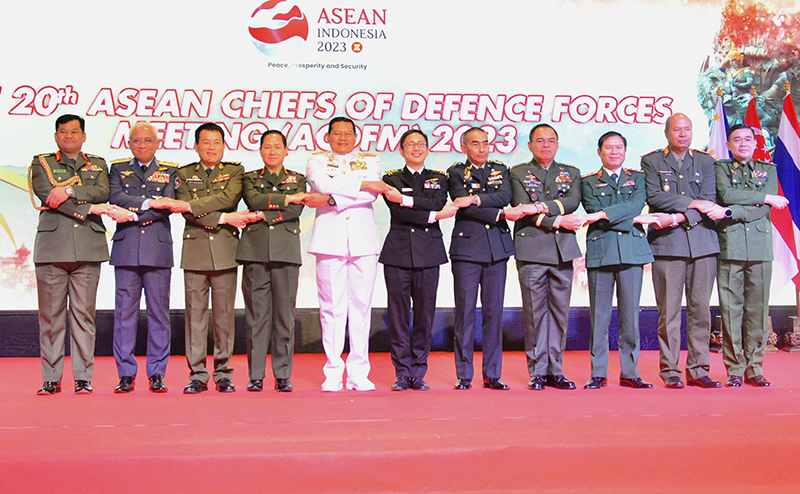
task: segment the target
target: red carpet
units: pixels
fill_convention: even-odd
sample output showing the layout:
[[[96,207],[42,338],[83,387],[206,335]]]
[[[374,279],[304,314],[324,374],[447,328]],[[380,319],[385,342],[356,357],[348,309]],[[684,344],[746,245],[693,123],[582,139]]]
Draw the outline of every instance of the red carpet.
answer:
[[[764,373],[773,383],[772,389],[665,389],[658,378],[658,352],[641,352],[641,377],[657,386],[651,390],[620,389],[616,377],[602,390],[528,392],[525,359],[523,353],[511,352],[504,355],[504,379],[511,391],[452,390],[455,374],[452,354],[438,353],[430,357],[429,392],[390,392],[394,374],[388,354],[372,354],[374,392],[321,393],[323,354],[296,355],[292,394],[246,392],[247,366],[243,355],[234,359],[236,393],[224,395],[212,390],[195,397],[181,394],[188,375],[184,357],[172,357],[166,379],[170,392],[154,396],[141,374],[137,389],[129,395],[112,394],[117,380],[113,358],[97,358],[93,396],[75,396],[69,369],[65,375],[65,390],[56,396],[35,396],[41,383],[39,359],[0,359],[0,493],[33,492],[320,492],[521,492],[800,493],[797,465],[800,453],[800,355],[768,354]],[[581,387],[591,374],[588,352],[567,352],[564,372]],[[724,369],[719,355],[712,355],[712,377],[724,381]],[[610,376],[618,374],[618,362],[609,369]]]

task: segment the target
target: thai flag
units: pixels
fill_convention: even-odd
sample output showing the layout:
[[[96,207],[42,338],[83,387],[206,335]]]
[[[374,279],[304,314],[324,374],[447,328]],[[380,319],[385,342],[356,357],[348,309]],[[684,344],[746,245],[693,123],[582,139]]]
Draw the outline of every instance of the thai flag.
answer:
[[[727,134],[729,127],[721,95],[719,95],[717,101],[709,138],[708,152],[713,158],[718,160],[730,158],[729,150],[726,145],[727,139]]]
[[[772,289],[773,293],[781,289],[791,280],[800,290],[800,276],[798,272],[798,257],[800,234],[798,223],[800,219],[800,126],[790,93],[785,99],[774,155],[774,162],[777,168],[779,193],[789,200],[789,206],[782,210],[771,210],[771,218],[775,229],[779,234],[773,236],[773,245],[777,267],[773,272]]]
[[[745,124],[753,128],[755,134],[756,144],[756,148],[752,159],[754,159],[772,163],[772,159],[767,148],[766,141],[764,134],[756,108],[755,102],[755,98],[751,98],[744,121]]]

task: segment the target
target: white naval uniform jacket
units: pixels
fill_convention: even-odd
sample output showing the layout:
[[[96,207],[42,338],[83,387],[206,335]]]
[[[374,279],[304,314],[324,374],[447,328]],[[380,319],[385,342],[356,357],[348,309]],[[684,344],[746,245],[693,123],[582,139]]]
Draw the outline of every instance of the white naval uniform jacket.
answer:
[[[307,182],[315,192],[329,194],[334,198],[336,205],[317,208],[309,249],[309,253],[353,257],[380,254],[380,244],[372,207],[379,194],[360,190],[361,181],[377,181],[381,179],[380,161],[374,154],[354,151],[345,156],[329,152],[314,153],[307,161],[306,176]]]

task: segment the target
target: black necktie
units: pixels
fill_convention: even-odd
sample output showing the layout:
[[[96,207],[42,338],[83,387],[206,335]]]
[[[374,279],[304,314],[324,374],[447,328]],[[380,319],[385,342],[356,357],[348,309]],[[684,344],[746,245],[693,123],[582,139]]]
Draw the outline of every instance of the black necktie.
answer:
[[[143,173],[145,173],[146,172],[147,166],[146,164],[142,164],[141,167]]]
[[[206,167],[205,172],[207,176],[207,178],[211,174],[213,169],[211,168],[207,168]]]
[[[618,183],[618,177],[617,173],[612,173],[611,176],[612,181],[616,184]]]

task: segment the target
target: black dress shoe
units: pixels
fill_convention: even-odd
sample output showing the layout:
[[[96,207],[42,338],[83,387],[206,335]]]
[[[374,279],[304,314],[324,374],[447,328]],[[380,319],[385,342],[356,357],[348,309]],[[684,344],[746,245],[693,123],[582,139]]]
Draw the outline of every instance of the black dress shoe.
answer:
[[[164,382],[164,376],[160,374],[155,374],[149,378],[150,384],[150,390],[155,393],[163,393],[167,392],[167,388]]]
[[[278,392],[292,392],[293,388],[289,378],[277,378],[275,381],[275,390]]]
[[[135,384],[135,378],[128,376],[121,377],[118,385],[114,388],[114,393],[128,393],[134,390]]]
[[[725,385],[727,387],[741,387],[743,383],[743,378],[740,376],[732,375],[727,378]]]
[[[680,389],[684,388],[684,384],[679,377],[673,376],[674,377],[670,377],[665,380],[665,385],[667,388],[674,389]]]
[[[607,377],[591,377],[584,386],[584,389],[598,389],[602,387],[607,387]]]
[[[504,383],[498,378],[487,378],[483,380],[483,388],[489,388],[495,390],[508,390],[509,386]]]
[[[471,380],[464,379],[460,379],[455,383],[454,388],[458,390],[467,390],[471,388]]]
[[[544,376],[536,375],[528,382],[527,387],[530,390],[544,390],[545,386],[545,380]]]
[[[91,386],[89,381],[83,380],[75,380],[75,392],[79,394],[91,394],[93,390]]]
[[[749,378],[745,377],[744,382],[749,385],[756,387],[771,387],[771,383],[762,376],[764,375],[757,375]]]
[[[216,382],[216,390],[223,393],[227,393],[234,392],[235,388],[230,379],[226,378],[222,378]]]
[[[547,375],[545,378],[545,386],[553,387],[559,389],[567,390],[576,388],[574,383],[566,378],[562,375]]]
[[[183,393],[186,394],[197,394],[207,390],[208,388],[207,384],[199,380],[193,380],[184,388]]]
[[[263,389],[263,380],[261,379],[255,379],[253,380],[249,380],[247,386],[247,391],[252,392],[261,392]]]
[[[403,391],[407,390],[410,386],[409,378],[402,376],[396,378],[396,380],[391,387],[392,391]]]
[[[717,388],[721,387],[721,383],[712,379],[707,376],[702,376],[696,380],[692,379],[687,379],[687,383],[689,386],[693,386],[705,388]]]
[[[620,386],[633,388],[640,389],[648,389],[653,388],[652,384],[645,382],[640,378],[620,378]]]
[[[422,391],[427,391],[429,388],[429,386],[426,382],[422,377],[414,377],[410,379],[410,386],[413,390]]]
[[[52,381],[45,381],[42,387],[37,391],[37,395],[52,395],[61,392],[61,383]]]

